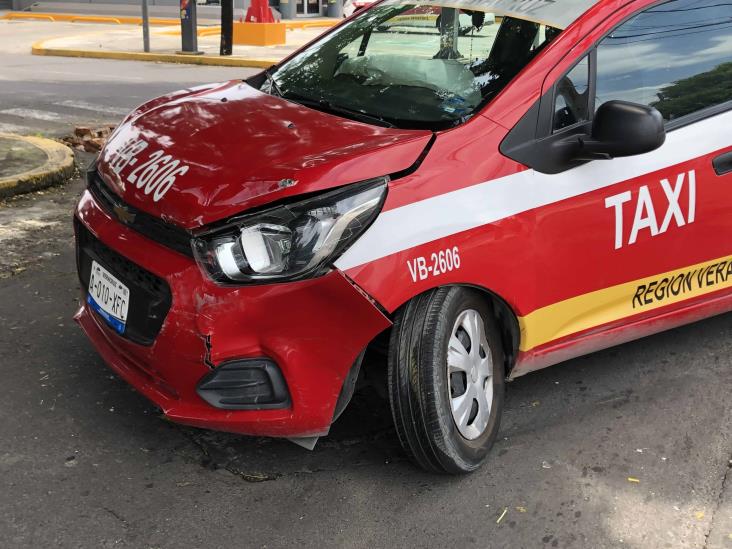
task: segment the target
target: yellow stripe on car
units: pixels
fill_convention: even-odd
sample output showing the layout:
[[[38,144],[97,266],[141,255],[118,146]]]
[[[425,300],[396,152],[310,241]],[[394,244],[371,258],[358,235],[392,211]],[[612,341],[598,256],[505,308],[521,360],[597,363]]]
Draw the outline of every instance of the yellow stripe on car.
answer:
[[[606,288],[578,296],[538,309],[519,319],[521,334],[521,350],[526,351],[566,336],[580,332],[638,314],[727,288],[732,287],[732,255],[668,272]]]

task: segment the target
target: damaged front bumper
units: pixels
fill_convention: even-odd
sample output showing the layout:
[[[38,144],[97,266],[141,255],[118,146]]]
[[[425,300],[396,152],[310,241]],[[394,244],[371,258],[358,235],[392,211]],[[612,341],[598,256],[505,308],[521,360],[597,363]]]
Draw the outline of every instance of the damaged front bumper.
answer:
[[[159,244],[118,223],[86,191],[77,208],[77,243],[85,230],[101,249],[107,249],[164,282],[170,292],[170,302],[157,320],[152,305],[145,321],[138,319],[125,336],[118,335],[85,301],[75,317],[106,363],[157,406],[173,421],[193,426],[253,435],[284,437],[316,437],[327,433],[336,413],[343,409],[338,397],[349,390],[352,367],[358,364],[364,347],[391,323],[378,308],[338,270],[313,280],[255,286],[218,286],[206,277],[192,259]],[[85,292],[84,259],[85,247],[78,247],[80,278]],[[137,296],[133,282],[129,303],[137,299],[154,299],[141,290]],[[125,283],[124,267],[107,264],[108,268]],[[154,284],[145,278],[140,284]]]

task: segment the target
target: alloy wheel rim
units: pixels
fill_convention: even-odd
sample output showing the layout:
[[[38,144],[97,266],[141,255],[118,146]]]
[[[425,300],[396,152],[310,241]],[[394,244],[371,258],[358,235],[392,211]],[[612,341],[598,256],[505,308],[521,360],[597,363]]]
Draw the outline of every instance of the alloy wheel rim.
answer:
[[[493,403],[493,363],[486,337],[483,319],[477,310],[469,309],[459,314],[453,327],[448,344],[447,363],[450,405],[455,424],[462,436],[469,440],[474,440],[483,434],[487,428]]]

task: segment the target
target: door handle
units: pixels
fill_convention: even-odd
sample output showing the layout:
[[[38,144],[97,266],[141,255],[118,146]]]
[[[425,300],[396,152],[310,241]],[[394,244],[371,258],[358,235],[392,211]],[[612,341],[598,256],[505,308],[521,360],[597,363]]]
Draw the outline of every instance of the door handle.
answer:
[[[712,162],[715,171],[717,175],[723,175],[732,171],[732,151],[729,151],[718,156],[713,159]]]

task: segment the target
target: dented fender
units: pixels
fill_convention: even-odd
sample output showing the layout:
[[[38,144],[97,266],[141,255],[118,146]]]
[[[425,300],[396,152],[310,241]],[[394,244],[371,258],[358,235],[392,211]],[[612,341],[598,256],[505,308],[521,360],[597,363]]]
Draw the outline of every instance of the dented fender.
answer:
[[[192,259],[150,241],[141,235],[116,223],[96,203],[90,193],[84,192],[76,216],[100,241],[167,282],[173,294],[173,302],[155,342],[149,347],[134,343],[115,333],[84,304],[77,315],[77,320],[107,363],[119,374],[162,409],[168,418],[184,424],[252,435],[292,437],[318,436],[328,433],[339,395],[352,366],[368,343],[392,323],[370,299],[337,269],[317,278],[283,284],[240,286],[220,286],[206,277]],[[227,410],[214,408],[195,392],[200,379],[222,363],[235,359],[263,357],[274,360],[284,376],[292,400],[289,408],[268,410]]]

